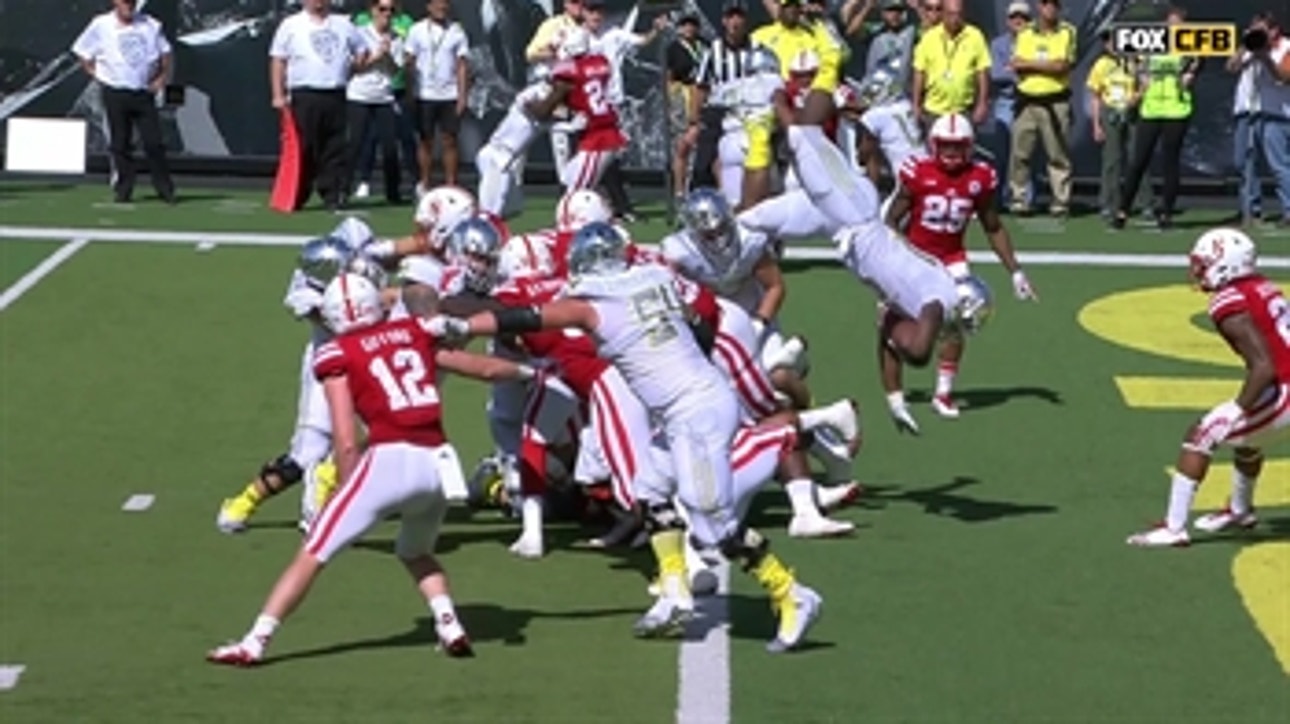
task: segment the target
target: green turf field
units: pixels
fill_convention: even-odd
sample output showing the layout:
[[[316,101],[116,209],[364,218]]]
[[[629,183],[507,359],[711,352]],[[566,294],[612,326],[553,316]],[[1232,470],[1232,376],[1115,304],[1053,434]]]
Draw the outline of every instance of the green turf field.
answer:
[[[279,305],[295,249],[163,244],[93,241],[0,312],[0,683],[8,666],[26,667],[14,687],[0,691],[1,722],[431,721],[448,722],[675,722],[681,690],[731,694],[725,722],[1285,722],[1290,711],[1290,447],[1274,452],[1257,497],[1263,522],[1255,533],[1164,551],[1130,550],[1122,539],[1163,514],[1169,466],[1188,422],[1235,386],[1241,372],[1218,339],[1198,321],[1205,298],[1186,289],[1183,269],[1032,265],[1039,305],[1016,303],[999,266],[978,267],[998,296],[997,317],[971,345],[959,380],[962,419],[942,422],[925,403],[932,370],[907,375],[923,437],[899,437],[888,420],[874,365],[872,294],[828,263],[791,262],[784,328],[810,338],[816,398],[854,396],[866,414],[866,444],[855,469],[870,493],[841,516],[860,526],[850,539],[804,542],[786,537],[787,505],[778,491],[759,498],[753,515],[782,557],[826,597],[825,616],[802,652],[776,658],[761,650],[774,626],[760,589],[739,571],[732,572],[728,660],[679,683],[678,662],[705,644],[634,641],[629,626],[646,606],[647,557],[635,552],[595,553],[569,546],[587,532],[561,525],[549,535],[554,551],[540,562],[519,561],[505,551],[515,527],[493,515],[456,513],[442,541],[461,617],[475,639],[478,659],[457,662],[437,656],[429,615],[390,554],[393,528],[383,527],[337,562],[274,641],[269,665],[248,672],[203,664],[203,651],[246,630],[273,579],[298,545],[296,495],[268,503],[246,536],[224,537],[213,526],[217,505],[288,442],[304,331]],[[319,211],[284,217],[263,210],[264,194],[195,190],[178,207],[111,208],[106,188],[2,184],[0,222],[9,238],[0,239],[0,292],[72,238],[35,241],[51,228],[320,233],[337,220]],[[1184,253],[1196,231],[1108,233],[1094,220],[1010,222],[1021,250]],[[469,468],[488,447],[481,385],[457,380],[446,391],[449,431]],[[409,211],[372,207],[367,220],[393,235],[408,225]],[[1202,488],[1201,506],[1221,505],[1228,481],[1220,468]],[[552,203],[535,199],[516,229],[544,226]],[[1290,238],[1260,234],[1264,256],[1290,257]],[[136,493],[156,496],[144,513],[120,509]],[[1196,211],[1178,219],[1201,227],[1217,215]],[[661,223],[632,229],[646,242],[661,233]]]

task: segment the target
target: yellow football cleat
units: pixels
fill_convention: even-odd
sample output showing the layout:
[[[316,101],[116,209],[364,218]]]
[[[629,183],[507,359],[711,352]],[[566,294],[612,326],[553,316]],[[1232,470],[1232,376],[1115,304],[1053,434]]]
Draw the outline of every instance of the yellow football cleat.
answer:
[[[247,522],[254,513],[258,507],[258,501],[254,501],[250,496],[243,493],[235,497],[226,499],[222,503],[217,518],[217,528],[222,532],[228,534],[243,532],[247,526]]]

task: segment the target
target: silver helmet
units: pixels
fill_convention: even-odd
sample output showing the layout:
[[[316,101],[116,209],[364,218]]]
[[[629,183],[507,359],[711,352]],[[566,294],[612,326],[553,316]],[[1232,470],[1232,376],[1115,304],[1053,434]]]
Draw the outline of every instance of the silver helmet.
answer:
[[[753,51],[748,62],[748,71],[750,75],[763,74],[773,74],[777,75],[782,73],[781,65],[778,57],[768,48],[764,46],[757,46]]]
[[[955,312],[958,327],[970,334],[979,332],[993,315],[994,311],[993,296],[988,286],[978,277],[971,275],[956,281],[956,289],[959,299]]]
[[[325,236],[309,240],[301,250],[298,260],[298,268],[311,284],[320,291],[333,279],[345,269],[354,256],[354,251],[345,240],[335,236]]]
[[[613,225],[605,222],[593,222],[586,225],[574,235],[569,249],[568,264],[570,272],[575,275],[611,274],[626,269],[628,265],[626,240]]]
[[[881,59],[859,83],[855,88],[860,103],[865,106],[873,106],[885,104],[895,100],[904,95],[902,80],[904,76],[901,70],[903,62],[899,54]]]
[[[734,213],[727,199],[714,188],[697,188],[688,194],[682,203],[681,218],[687,231],[704,255],[714,262],[724,267],[733,263],[738,252],[736,225]]]
[[[363,253],[359,252],[353,255],[345,267],[345,271],[364,277],[379,289],[387,287],[389,276],[387,270],[379,261]]]
[[[454,228],[450,236],[450,247],[455,257],[465,270],[464,275],[465,286],[472,291],[481,294],[486,294],[492,291],[498,280],[498,263],[503,243],[500,232],[492,222],[485,218],[476,216],[462,222]]]

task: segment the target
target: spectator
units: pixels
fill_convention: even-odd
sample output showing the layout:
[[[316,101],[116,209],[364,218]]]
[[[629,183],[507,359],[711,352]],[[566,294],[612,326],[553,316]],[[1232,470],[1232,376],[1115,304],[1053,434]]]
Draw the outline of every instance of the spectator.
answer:
[[[740,80],[750,75],[750,60],[755,46],[748,35],[746,10],[741,0],[727,0],[723,8],[723,36],[713,41],[706,50],[697,73],[689,118],[690,127],[686,138],[694,138],[695,152],[691,188],[707,187],[715,189],[718,185],[715,170],[718,157],[718,147],[724,131],[723,127],[732,103],[732,97]]]
[[[977,27],[963,21],[962,0],[923,0],[921,7],[928,18],[940,13],[943,18],[941,23],[926,29],[914,50],[912,100],[916,116],[925,131],[938,116],[954,113],[969,114],[975,126],[983,125],[988,117],[990,53],[984,35]]]
[[[824,27],[823,19],[808,14],[802,0],[763,0],[774,20],[754,31],[751,37],[753,43],[763,45],[771,49],[779,60],[783,75],[787,79],[792,61],[801,51],[812,50],[820,57],[819,68],[813,88],[825,89],[831,92],[839,83],[845,45]]]
[[[346,17],[331,15],[329,0],[304,0],[301,11],[286,18],[279,24],[270,46],[270,83],[273,107],[280,109],[290,106],[300,140],[300,186],[295,208],[302,208],[315,186],[329,211],[341,208],[346,200],[348,175],[346,169],[346,85],[352,70],[362,70],[370,60],[367,47],[357,30]]]
[[[675,143],[671,171],[671,190],[678,198],[684,196],[689,166],[697,135],[688,132],[687,114],[691,106],[698,69],[704,51],[699,36],[701,22],[698,15],[691,13],[680,17],[677,22],[677,36],[667,48],[665,69],[668,92],[669,128],[669,137],[675,139]]]
[[[844,37],[861,39],[871,30],[865,21],[876,6],[880,4],[883,0],[846,0],[839,12],[839,16],[843,29]]]
[[[1000,175],[1005,177],[1009,166],[1012,134],[1011,130],[1015,117],[1016,88],[1017,76],[1010,63],[1015,53],[1017,35],[1032,22],[1030,7],[1026,0],[1015,0],[1007,7],[1007,23],[1004,31],[990,41],[991,68],[990,73],[990,112],[985,135],[989,140],[989,149],[993,156],[994,164]],[[1010,199],[1008,183],[1000,183],[999,195],[1002,206],[1006,206]],[[1028,205],[1033,197],[1033,184],[1028,182],[1026,195],[1022,201]]]
[[[1121,204],[1120,194],[1127,161],[1130,157],[1137,105],[1140,99],[1136,76],[1136,61],[1132,58],[1115,52],[1110,29],[1101,33],[1104,50],[1090,70],[1086,83],[1089,94],[1089,115],[1091,120],[1093,140],[1101,146],[1101,179],[1099,195],[1100,214],[1109,222]],[[1150,209],[1151,184],[1142,184],[1139,197],[1144,200],[1137,206]]]
[[[1255,79],[1260,111],[1259,138],[1265,158],[1276,182],[1278,198],[1281,206],[1280,226],[1290,226],[1290,38],[1285,37],[1281,24],[1272,15],[1264,15],[1264,22],[1269,40],[1263,48],[1252,53],[1261,70]]]
[[[1012,127],[1011,159],[1008,173],[1013,213],[1028,214],[1031,210],[1026,202],[1036,137],[1042,142],[1047,160],[1051,196],[1049,210],[1052,216],[1063,217],[1069,213],[1071,197],[1071,167],[1070,154],[1071,98],[1070,75],[1074,62],[1077,45],[1075,27],[1062,20],[1060,0],[1039,0],[1039,21],[1032,26],[1025,28],[1018,34],[1011,66],[1017,76],[1017,98],[1016,119]]]
[[[394,0],[370,0],[370,22],[356,26],[371,51],[371,65],[351,77],[346,90],[348,104],[350,143],[349,169],[352,176],[359,167],[368,137],[378,141],[382,150],[385,196],[392,205],[401,203],[396,129],[396,102],[393,90],[394,77],[400,72],[400,61],[404,56],[403,39],[395,32],[392,22],[395,9]],[[360,190],[367,191],[366,179],[360,186]],[[345,186],[351,188],[352,178]]]
[[[405,69],[401,65],[391,79],[390,87],[394,97],[393,110],[395,121],[395,128],[403,164],[414,184],[419,178],[418,149],[415,127],[415,109],[408,99]],[[354,199],[364,199],[370,195],[370,183],[378,144],[374,124],[370,124],[368,131],[364,136],[356,168],[353,172],[358,177],[359,183],[354,193]],[[400,9],[397,0],[393,0],[395,9],[390,24],[396,36],[406,45],[407,36],[415,21],[412,16]],[[360,29],[372,22],[373,14],[365,9],[354,15],[352,21]]]
[[[605,26],[605,0],[584,0],[584,25],[591,35],[593,51],[607,57],[614,71],[607,94],[609,102],[615,106],[621,119],[626,100],[622,77],[622,66],[628,55],[653,42],[661,31],[671,23],[666,15],[656,17],[650,31],[645,34],[637,34],[629,28]],[[615,216],[620,222],[629,223],[635,220],[635,214],[625,187],[620,156],[615,156],[606,169],[601,181]]]
[[[1261,115],[1260,95],[1256,83],[1258,78],[1264,71],[1264,66],[1256,61],[1254,54],[1247,49],[1229,57],[1225,67],[1227,71],[1238,75],[1233,101],[1234,163],[1239,178],[1238,195],[1239,209],[1237,219],[1243,226],[1249,227],[1262,220],[1262,196],[1257,172]],[[1246,31],[1261,30],[1267,33],[1266,16],[1259,14],[1254,17]]]
[[[900,74],[894,82],[907,93],[910,86],[912,67],[912,56],[916,38],[917,26],[907,20],[907,6],[905,0],[881,0],[881,24],[871,37],[866,59],[865,72],[870,73],[883,66],[895,70]]]
[[[468,58],[469,45],[467,36],[461,25],[449,17],[449,0],[428,0],[427,17],[413,26],[409,33],[405,49],[409,69],[416,81],[417,95],[417,125],[420,136],[419,156],[420,178],[417,190],[418,198],[431,188],[434,143],[438,132],[442,148],[442,160],[445,184],[459,185],[458,173],[459,169],[458,135],[461,119],[466,109],[470,85]]]
[[[132,144],[135,128],[139,131],[154,187],[159,197],[168,205],[176,202],[174,185],[169,173],[157,106],[157,97],[163,90],[169,74],[172,56],[170,44],[164,36],[160,22],[146,14],[136,11],[136,0],[114,0],[112,10],[94,17],[73,44],[72,51],[79,59],[82,67],[100,86],[108,126],[109,148],[114,171],[112,182],[114,202],[127,204],[131,201],[136,175],[132,157]]]
[[[1130,209],[1130,205],[1147,173],[1156,144],[1162,145],[1163,184],[1161,206],[1155,210],[1156,224],[1162,229],[1170,228],[1180,180],[1182,145],[1193,109],[1192,88],[1199,65],[1198,59],[1172,55],[1151,55],[1146,60],[1138,82],[1143,85],[1140,106],[1140,136],[1135,137],[1133,162],[1127,175],[1119,209],[1112,223],[1115,228],[1124,228]],[[1185,12],[1179,8],[1170,8],[1166,15],[1166,24],[1175,25],[1185,21]]]

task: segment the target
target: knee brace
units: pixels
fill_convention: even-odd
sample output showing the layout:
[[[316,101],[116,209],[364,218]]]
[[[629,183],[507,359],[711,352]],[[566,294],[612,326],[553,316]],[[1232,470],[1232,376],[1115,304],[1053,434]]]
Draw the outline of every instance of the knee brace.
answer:
[[[272,492],[280,492],[300,482],[304,476],[304,469],[288,454],[284,454],[263,464],[259,474],[260,481]]]
[[[678,514],[675,508],[670,502],[664,503],[650,503],[640,502],[636,507],[638,516],[642,517],[645,530],[650,535],[668,530],[677,530],[685,528],[684,522]]]
[[[750,527],[744,527],[733,535],[719,542],[719,550],[728,560],[739,562],[745,570],[750,570],[758,564],[767,552],[769,548],[769,541],[762,536],[759,532]]]

